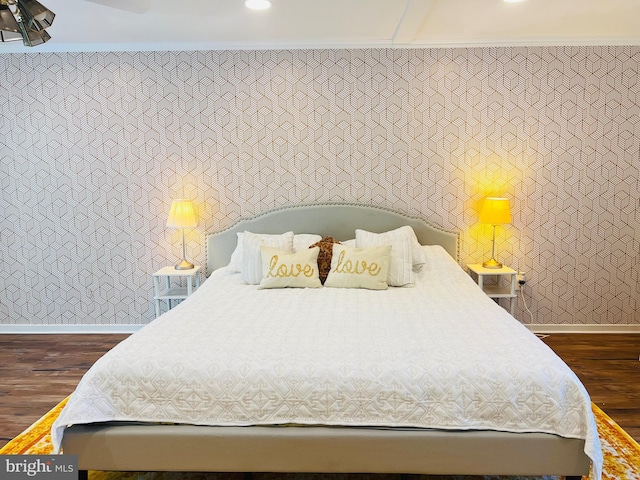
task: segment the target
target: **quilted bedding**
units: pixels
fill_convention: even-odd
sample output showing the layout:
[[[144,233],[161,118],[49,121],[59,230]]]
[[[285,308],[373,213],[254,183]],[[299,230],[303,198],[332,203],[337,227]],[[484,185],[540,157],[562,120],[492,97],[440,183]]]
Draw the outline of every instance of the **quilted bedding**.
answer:
[[[595,478],[599,478],[602,456],[589,396],[575,374],[548,347],[487,296],[441,247],[423,247],[428,259],[413,288],[392,288],[383,291],[331,288],[262,290],[243,284],[240,275],[220,268],[188,299],[113,348],[87,372],[53,427],[52,438],[57,450],[67,425],[109,421],[171,422],[205,425],[266,425],[285,424],[363,426],[396,426],[460,430],[483,429],[510,432],[542,432],[586,440],[585,453],[592,459]]]

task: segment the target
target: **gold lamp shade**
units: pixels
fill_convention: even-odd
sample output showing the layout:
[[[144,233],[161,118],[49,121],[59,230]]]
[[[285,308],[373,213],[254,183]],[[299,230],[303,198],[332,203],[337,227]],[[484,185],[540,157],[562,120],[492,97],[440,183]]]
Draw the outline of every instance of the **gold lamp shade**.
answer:
[[[511,222],[511,217],[509,199],[500,197],[487,197],[484,202],[480,214],[480,222],[492,225],[493,227],[492,250],[492,255],[490,260],[483,262],[483,267],[488,268],[497,269],[502,268],[503,265],[495,259],[495,238],[496,226],[502,224],[506,224]]]
[[[175,265],[175,268],[179,270],[186,270],[194,268],[194,264],[186,260],[185,245],[185,236],[184,232],[185,228],[192,228],[197,226],[194,208],[192,200],[181,199],[173,201],[171,206],[167,223],[167,227],[182,228],[182,248],[183,252],[182,259],[179,263]]]

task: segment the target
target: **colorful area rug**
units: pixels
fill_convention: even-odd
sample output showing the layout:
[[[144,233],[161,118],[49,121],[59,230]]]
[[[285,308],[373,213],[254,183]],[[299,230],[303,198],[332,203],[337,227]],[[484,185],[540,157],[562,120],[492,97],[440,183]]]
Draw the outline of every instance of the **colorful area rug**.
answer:
[[[592,405],[602,445],[604,459],[603,472],[603,480],[640,480],[640,445],[598,407]],[[0,449],[0,454],[52,454],[50,434],[50,427],[66,403],[65,399],[31,426]],[[135,472],[108,472],[90,471],[89,480],[177,480],[181,479],[198,480],[243,480],[243,473],[190,473],[174,472],[170,473],[152,472],[141,473]],[[380,474],[373,475],[365,474],[284,474],[260,473],[252,475],[254,480],[376,480],[397,480],[400,476]],[[411,480],[543,480],[563,480],[563,477],[506,477],[488,476],[484,477],[470,476],[440,476],[410,475]]]

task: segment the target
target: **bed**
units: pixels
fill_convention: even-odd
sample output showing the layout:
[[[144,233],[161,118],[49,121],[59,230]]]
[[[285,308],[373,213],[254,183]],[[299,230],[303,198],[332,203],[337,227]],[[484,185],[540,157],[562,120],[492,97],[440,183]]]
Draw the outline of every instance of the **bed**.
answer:
[[[51,431],[54,445],[67,454],[77,454],[81,471],[333,472],[503,475],[561,475],[576,477],[590,473],[599,480],[602,456],[588,394],[573,372],[547,347],[503,309],[485,296],[458,264],[459,236],[418,218],[380,207],[348,204],[318,204],[282,208],[247,219],[207,237],[207,279],[191,297],[118,345],[87,372]],[[374,290],[367,288],[263,288],[246,284],[236,266],[242,235],[291,233],[300,241],[328,236],[352,246],[354,237],[384,241],[386,233],[410,227],[420,245],[411,245],[413,257],[424,254],[424,264],[414,265],[411,286]]]

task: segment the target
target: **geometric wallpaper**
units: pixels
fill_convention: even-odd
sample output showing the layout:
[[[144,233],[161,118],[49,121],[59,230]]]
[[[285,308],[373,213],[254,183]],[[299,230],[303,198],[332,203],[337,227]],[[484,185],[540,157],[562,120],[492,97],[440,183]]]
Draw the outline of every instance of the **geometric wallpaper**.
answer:
[[[128,325],[153,321],[152,273],[181,257],[180,231],[165,227],[171,201],[182,196],[195,200],[200,225],[187,233],[187,257],[196,263],[204,262],[204,234],[265,210],[300,203],[340,201],[380,205],[418,215],[461,233],[461,265],[481,261],[491,254],[491,227],[478,223],[478,210],[485,195],[504,195],[511,199],[512,223],[497,228],[497,259],[528,274],[525,295],[531,316],[518,299],[515,316],[525,323],[553,325],[640,325],[640,46],[584,46],[433,49],[392,49],[0,54],[0,324],[57,325]]]

